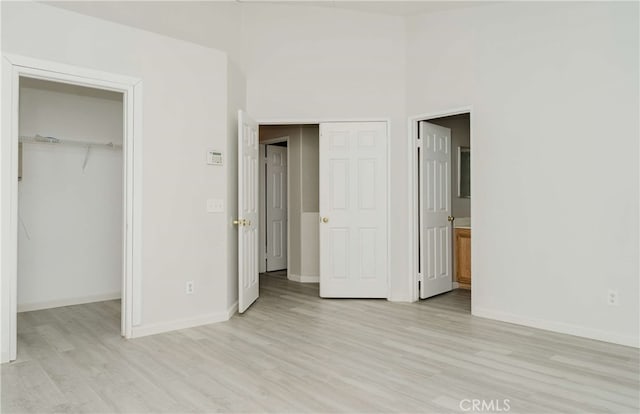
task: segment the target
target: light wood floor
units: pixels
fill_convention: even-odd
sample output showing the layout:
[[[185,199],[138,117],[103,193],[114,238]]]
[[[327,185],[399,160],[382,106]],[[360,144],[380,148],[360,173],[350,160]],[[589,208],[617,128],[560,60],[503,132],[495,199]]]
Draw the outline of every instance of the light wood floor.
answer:
[[[227,322],[131,340],[119,338],[119,301],[113,301],[19,314],[19,357],[16,362],[2,365],[2,412],[173,412],[460,412],[460,400],[483,399],[487,402],[508,399],[511,412],[598,412],[637,413],[639,409],[639,350],[631,348],[471,317],[469,292],[456,291],[414,304],[401,304],[378,300],[327,300],[318,298],[318,285],[289,282],[281,274],[262,276],[260,298],[245,315],[237,315]]]

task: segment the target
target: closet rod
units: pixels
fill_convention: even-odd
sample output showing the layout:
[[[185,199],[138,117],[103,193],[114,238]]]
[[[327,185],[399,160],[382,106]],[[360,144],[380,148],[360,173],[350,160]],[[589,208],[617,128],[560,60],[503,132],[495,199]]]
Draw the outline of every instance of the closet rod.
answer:
[[[115,149],[122,148],[122,144],[115,144],[111,142],[107,143],[97,143],[85,141],[69,140],[61,140],[60,138],[37,135],[33,136],[19,136],[19,143],[36,143],[55,144],[68,145],[79,146],[88,147],[86,146],[95,147],[102,147]]]

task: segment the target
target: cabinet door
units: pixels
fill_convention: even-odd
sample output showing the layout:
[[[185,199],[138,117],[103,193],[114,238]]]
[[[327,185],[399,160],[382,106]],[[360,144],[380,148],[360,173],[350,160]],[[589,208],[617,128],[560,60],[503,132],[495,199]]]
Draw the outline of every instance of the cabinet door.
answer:
[[[456,280],[461,286],[469,288],[471,283],[471,229],[455,229],[455,244],[456,266]]]

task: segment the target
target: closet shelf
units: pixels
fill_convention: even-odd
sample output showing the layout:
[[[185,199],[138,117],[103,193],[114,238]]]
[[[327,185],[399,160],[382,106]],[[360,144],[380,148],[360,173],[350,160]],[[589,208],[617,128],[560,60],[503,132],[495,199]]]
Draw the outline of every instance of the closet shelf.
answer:
[[[111,142],[107,143],[96,143],[87,141],[69,140],[65,140],[54,137],[49,137],[38,135],[33,136],[19,136],[19,143],[53,144],[88,147],[99,148],[103,148],[118,149],[122,148],[122,144],[115,144]]]
[[[82,171],[84,172],[86,168],[91,150],[91,149],[96,148],[121,149],[122,145],[121,144],[107,143],[96,143],[88,141],[66,140],[62,140],[55,137],[37,135],[33,136],[19,136],[19,143],[49,144],[52,144],[68,146],[78,146],[87,148],[82,165]],[[19,182],[22,178],[21,163],[21,158],[19,161]]]

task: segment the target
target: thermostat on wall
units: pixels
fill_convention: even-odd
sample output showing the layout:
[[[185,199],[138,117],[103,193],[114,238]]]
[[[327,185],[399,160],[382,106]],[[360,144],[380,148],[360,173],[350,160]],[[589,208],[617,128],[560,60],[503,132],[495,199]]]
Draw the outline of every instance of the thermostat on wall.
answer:
[[[209,150],[207,153],[207,164],[212,165],[221,165],[223,164],[223,160],[222,153],[219,151],[213,150]]]

